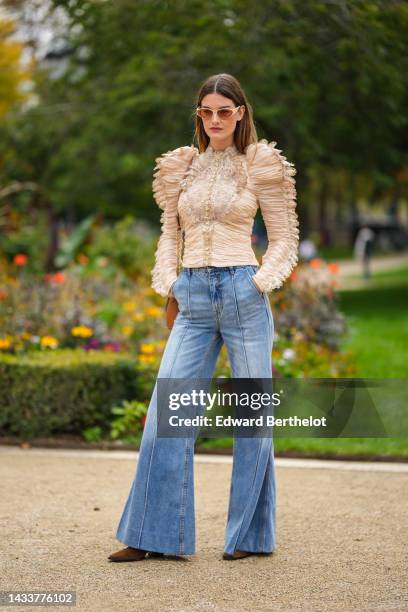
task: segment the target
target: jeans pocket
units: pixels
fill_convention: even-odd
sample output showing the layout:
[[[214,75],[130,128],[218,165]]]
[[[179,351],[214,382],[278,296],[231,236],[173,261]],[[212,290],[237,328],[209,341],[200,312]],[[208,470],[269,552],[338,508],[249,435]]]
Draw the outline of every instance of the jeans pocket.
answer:
[[[180,282],[183,276],[184,271],[182,270],[179,274],[177,278],[174,282],[171,288],[174,297],[176,297],[175,289],[178,288]]]
[[[254,288],[260,298],[261,296],[262,300],[264,296],[264,293],[259,290],[252,278],[252,276],[257,272],[253,271],[253,268],[246,268],[246,273],[252,287]]]

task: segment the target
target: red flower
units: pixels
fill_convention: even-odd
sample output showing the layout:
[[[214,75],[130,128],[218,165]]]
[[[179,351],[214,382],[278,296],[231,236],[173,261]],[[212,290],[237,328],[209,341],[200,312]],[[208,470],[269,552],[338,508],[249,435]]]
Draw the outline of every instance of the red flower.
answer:
[[[45,281],[50,282],[62,284],[65,280],[65,275],[61,272],[57,272],[55,273],[51,273],[45,274],[44,279],[45,277]]]
[[[315,268],[317,268],[321,266],[322,260],[318,258],[312,258],[309,263],[310,267]]]
[[[7,299],[8,295],[6,291],[0,290],[0,301]]]
[[[22,253],[19,253],[15,255],[13,261],[15,265],[20,266],[24,266],[27,262],[28,258],[27,255],[26,255]]]

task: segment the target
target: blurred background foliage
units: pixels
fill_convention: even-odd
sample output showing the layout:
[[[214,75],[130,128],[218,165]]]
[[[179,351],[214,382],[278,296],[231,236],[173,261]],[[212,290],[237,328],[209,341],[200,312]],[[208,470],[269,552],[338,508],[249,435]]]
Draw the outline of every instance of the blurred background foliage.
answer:
[[[13,204],[45,207],[59,217],[77,221],[94,210],[111,219],[131,212],[157,223],[159,216],[150,196],[153,158],[165,151],[194,141],[192,115],[198,85],[211,72],[231,72],[243,83],[253,109],[259,136],[274,140],[298,169],[297,184],[300,195],[301,228],[305,235],[310,231],[312,209],[318,207],[321,230],[327,224],[328,208],[335,207],[339,219],[346,213],[355,216],[359,199],[388,202],[406,197],[407,176],[400,176],[407,164],[407,142],[408,3],[388,0],[354,1],[284,0],[250,3],[239,0],[185,1],[136,3],[131,0],[92,2],[85,0],[53,0],[49,2],[6,2],[16,19],[30,24],[33,65],[31,79],[35,103],[23,106],[9,103],[1,124],[1,184],[5,186],[14,181],[34,183],[34,192],[14,195]],[[14,73],[1,89],[1,106],[5,106],[15,90],[15,81],[24,78],[17,62],[8,64],[7,74]],[[54,25],[56,41],[44,52],[39,34],[48,19]],[[5,37],[2,46],[3,65],[14,46]],[[40,23],[34,19],[36,4],[41,17]]]
[[[300,264],[282,289],[270,295],[276,331],[273,356],[274,376],[405,376],[404,348],[408,337],[406,320],[407,268],[401,267],[381,278],[374,273],[370,286],[344,292],[336,278],[339,269],[329,260],[350,259],[357,231],[368,219],[386,232],[375,244],[380,253],[407,249],[408,126],[408,3],[396,0],[281,0],[250,3],[239,0],[186,0],[139,2],[131,0],[3,0],[0,10],[0,355],[4,401],[3,426],[10,432],[38,433],[35,422],[45,431],[84,431],[86,440],[103,438],[113,417],[111,437],[140,436],[151,391],[168,334],[164,321],[163,299],[150,288],[150,275],[158,236],[160,211],[153,201],[151,185],[155,158],[168,150],[193,143],[195,97],[202,81],[212,73],[229,72],[241,81],[252,107],[259,138],[273,140],[297,169],[296,183],[301,240],[311,237],[318,248],[316,256]],[[27,397],[26,388],[37,388],[41,377],[36,360],[51,352],[44,374],[49,381],[75,382],[79,397],[86,397],[87,384],[96,389],[105,361],[88,371],[86,361],[93,352],[118,354],[108,367],[128,370],[133,359],[138,392],[132,391],[132,375],[121,397],[117,375],[110,406],[104,403],[104,392],[94,391],[92,412],[76,420],[76,400],[72,400],[72,418],[59,413],[59,391],[45,406],[37,392],[23,407],[9,398]],[[259,260],[266,242],[259,211],[254,227],[254,249]],[[231,374],[224,346],[214,374],[224,376]],[[402,447],[382,441],[384,453]],[[63,369],[65,351],[74,358]],[[306,448],[292,439],[288,448]],[[22,387],[22,371],[29,387]],[[47,420],[50,410],[59,417]],[[129,359],[124,367],[120,355]]]

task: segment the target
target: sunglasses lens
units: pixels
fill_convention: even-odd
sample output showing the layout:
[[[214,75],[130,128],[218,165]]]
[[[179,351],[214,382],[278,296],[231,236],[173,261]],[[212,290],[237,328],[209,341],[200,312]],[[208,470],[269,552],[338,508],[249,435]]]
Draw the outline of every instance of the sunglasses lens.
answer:
[[[207,119],[205,120],[211,119],[212,115],[212,113],[210,110],[206,109],[200,109],[197,109],[197,115],[203,119]]]
[[[231,117],[232,113],[232,109],[222,109],[218,111],[218,115],[220,118],[221,119],[227,119]]]
[[[209,109],[202,108],[198,108],[196,111],[197,115],[203,119],[207,120],[211,120],[213,115],[213,112]],[[217,111],[217,113],[218,117],[222,120],[228,119],[232,116],[233,112],[233,109],[227,108],[223,109],[221,109]]]

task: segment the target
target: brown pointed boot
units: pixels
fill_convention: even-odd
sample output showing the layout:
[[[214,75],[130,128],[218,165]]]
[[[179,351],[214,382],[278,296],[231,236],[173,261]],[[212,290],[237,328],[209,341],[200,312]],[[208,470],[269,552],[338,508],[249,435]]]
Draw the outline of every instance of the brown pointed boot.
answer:
[[[258,552],[252,552],[237,550],[235,550],[233,554],[231,554],[224,552],[223,555],[223,559],[226,560],[235,560],[239,559],[244,558],[251,555],[258,556],[270,556],[274,553]]]
[[[148,552],[144,550],[130,547],[127,547],[123,549],[111,554],[108,558],[110,561],[117,562],[135,561],[139,561],[145,558]]]
[[[233,554],[231,554],[224,552],[223,555],[223,559],[226,560],[234,560],[243,558],[251,555],[253,553],[245,551],[235,550]]]

